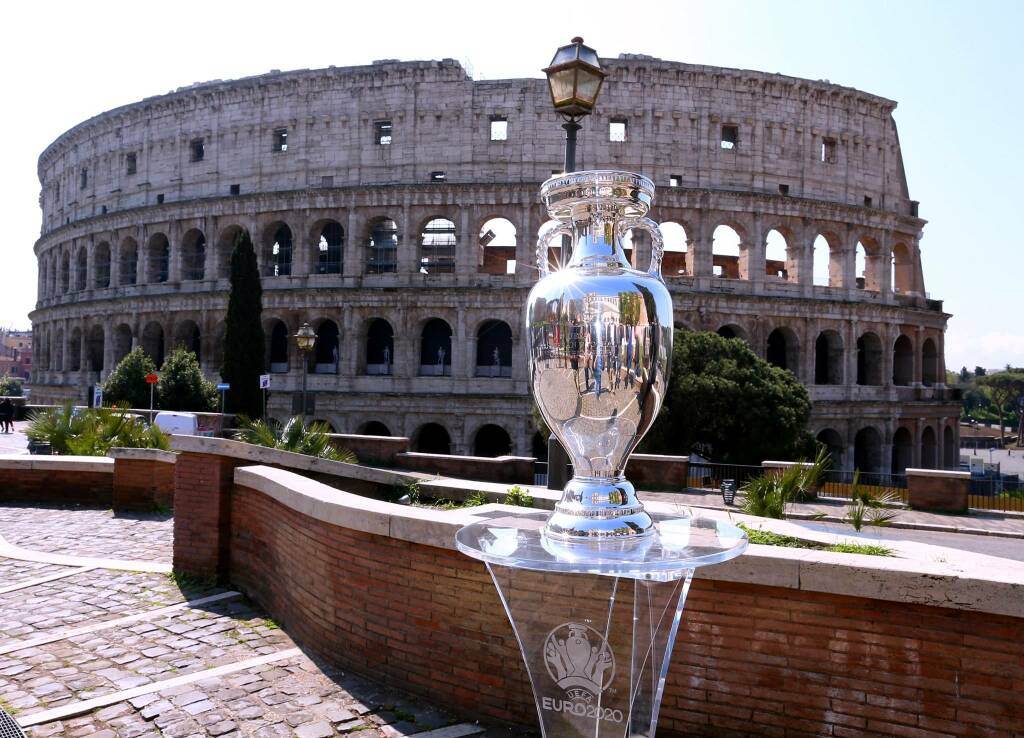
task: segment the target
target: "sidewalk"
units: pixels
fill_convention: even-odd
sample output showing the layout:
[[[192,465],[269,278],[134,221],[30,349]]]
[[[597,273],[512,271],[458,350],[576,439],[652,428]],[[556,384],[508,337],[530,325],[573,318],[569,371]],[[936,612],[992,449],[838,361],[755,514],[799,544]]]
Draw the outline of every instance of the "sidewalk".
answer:
[[[14,423],[14,432],[10,434],[0,434],[0,454],[11,454],[28,453],[27,448],[28,440],[24,433],[28,425],[28,421],[20,421]]]
[[[888,527],[951,533],[963,533],[1024,539],[1024,515],[986,511],[973,512],[966,514],[946,514],[900,509],[897,517],[889,523]],[[685,493],[647,492],[640,490],[639,495],[641,499],[708,509],[740,511],[738,504],[731,507],[725,506],[719,493],[709,491],[705,493],[690,491]],[[830,500],[818,500],[813,503],[791,503],[787,519],[819,519],[828,522],[844,523],[850,501]]]

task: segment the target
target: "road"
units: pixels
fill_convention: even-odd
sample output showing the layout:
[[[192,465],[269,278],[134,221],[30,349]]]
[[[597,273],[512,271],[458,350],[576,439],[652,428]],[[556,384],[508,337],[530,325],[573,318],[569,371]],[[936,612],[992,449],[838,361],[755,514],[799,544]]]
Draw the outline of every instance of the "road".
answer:
[[[1018,561],[1024,561],[1024,540],[1004,537],[928,531],[912,529],[875,527],[857,534],[849,524],[817,522],[801,523],[806,527],[838,534],[848,535],[852,538],[879,540],[904,540],[957,549]]]

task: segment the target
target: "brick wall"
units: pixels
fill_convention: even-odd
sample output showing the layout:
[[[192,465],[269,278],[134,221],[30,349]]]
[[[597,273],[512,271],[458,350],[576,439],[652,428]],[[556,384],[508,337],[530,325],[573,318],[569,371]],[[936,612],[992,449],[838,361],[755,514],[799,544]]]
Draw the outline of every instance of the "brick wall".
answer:
[[[697,579],[693,584],[665,692],[658,735],[717,736],[1014,736],[1024,722],[1024,642],[1019,637],[1024,620],[967,611],[773,587]],[[535,725],[536,714],[514,637],[484,565],[452,551],[349,530],[307,517],[255,490],[236,485],[230,503],[230,580],[265,606],[298,642],[334,664],[419,693],[440,703],[491,720]]]
[[[689,456],[673,456],[642,454],[634,454],[630,457],[626,470],[626,476],[639,490],[654,487],[686,488],[689,468]]]
[[[115,512],[129,511],[136,512],[149,512],[159,508],[172,509],[174,505],[174,462],[155,458],[115,458],[112,505]]]
[[[965,512],[968,507],[968,497],[970,489],[971,476],[968,472],[920,469],[906,469],[908,491],[907,496],[907,504],[914,509],[945,512]]]
[[[110,506],[112,499],[113,475],[110,471],[83,471],[71,469],[44,469],[25,463],[17,467],[13,465],[0,467],[0,503],[65,504],[95,506]]]
[[[337,448],[349,450],[356,454],[361,463],[386,466],[394,465],[396,455],[408,451],[409,447],[409,439],[404,437],[391,437],[350,434],[330,434],[331,443]]]
[[[198,576],[211,576],[222,580],[228,572],[228,546],[230,530],[229,498],[235,468],[248,462],[222,455],[191,453],[180,453],[174,466],[175,507],[174,528],[174,554],[173,563],[175,570]]]

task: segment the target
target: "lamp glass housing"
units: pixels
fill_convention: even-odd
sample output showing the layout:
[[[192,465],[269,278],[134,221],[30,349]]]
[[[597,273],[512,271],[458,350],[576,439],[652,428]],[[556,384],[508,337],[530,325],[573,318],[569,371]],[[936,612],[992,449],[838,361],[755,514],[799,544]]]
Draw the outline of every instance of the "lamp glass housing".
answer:
[[[607,73],[601,69],[599,59],[595,50],[582,44],[582,39],[576,38],[571,45],[562,47],[557,50],[550,66],[543,70],[547,76],[552,102],[556,111],[562,114],[575,117],[588,115],[595,106],[602,82]]]
[[[306,352],[311,350],[315,344],[316,336],[315,332],[308,323],[304,323],[295,335],[296,343],[300,351]]]

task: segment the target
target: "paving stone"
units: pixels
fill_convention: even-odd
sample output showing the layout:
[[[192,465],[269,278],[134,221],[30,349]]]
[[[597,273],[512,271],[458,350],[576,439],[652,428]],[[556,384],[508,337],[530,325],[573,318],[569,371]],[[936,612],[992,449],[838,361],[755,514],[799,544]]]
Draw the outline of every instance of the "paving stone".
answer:
[[[295,733],[298,738],[329,738],[335,734],[333,728],[329,722],[325,721],[319,721],[304,724],[295,728]]]

